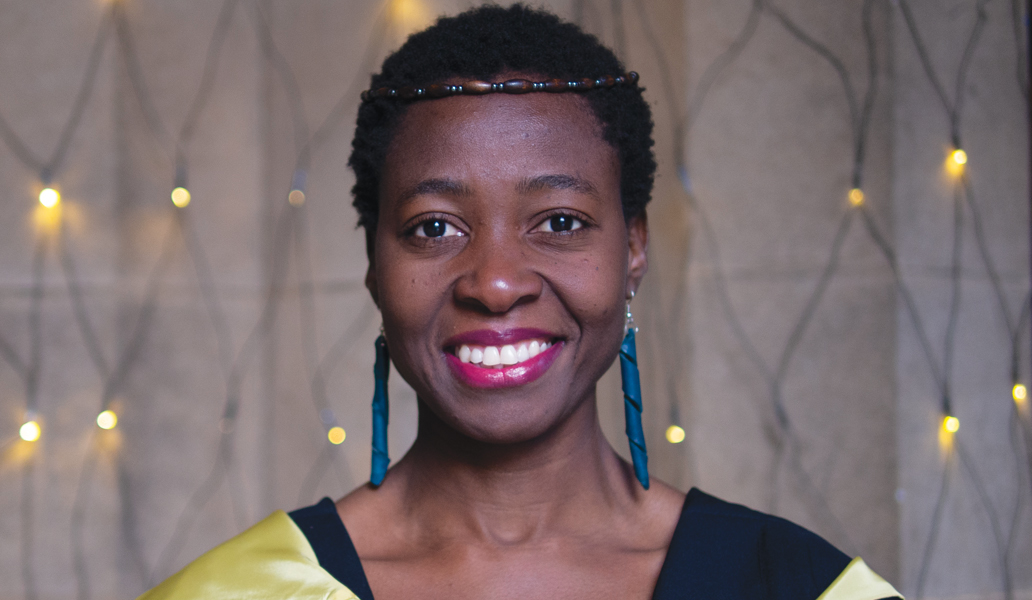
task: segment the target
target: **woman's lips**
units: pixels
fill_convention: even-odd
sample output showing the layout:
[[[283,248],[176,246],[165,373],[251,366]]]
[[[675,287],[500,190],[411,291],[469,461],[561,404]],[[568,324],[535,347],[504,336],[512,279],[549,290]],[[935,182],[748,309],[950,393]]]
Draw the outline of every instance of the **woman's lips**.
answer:
[[[533,381],[543,375],[554,361],[564,345],[562,341],[551,341],[541,338],[520,340],[510,344],[495,345],[461,344],[452,347],[446,356],[449,366],[459,379],[468,385],[480,388],[495,388],[519,386]]]

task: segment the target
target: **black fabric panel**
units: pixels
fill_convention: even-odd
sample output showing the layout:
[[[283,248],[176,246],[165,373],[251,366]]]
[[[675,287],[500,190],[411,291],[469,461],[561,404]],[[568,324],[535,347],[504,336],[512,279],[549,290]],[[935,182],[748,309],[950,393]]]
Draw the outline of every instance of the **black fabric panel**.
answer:
[[[320,502],[312,506],[295,510],[289,514],[308,540],[321,566],[362,600],[373,600],[373,596],[356,551],[343,523],[340,519],[332,500],[324,497]]]
[[[714,600],[815,600],[849,564],[850,558],[816,535],[786,520],[722,501],[693,488],[688,494],[653,596],[653,600],[701,599]]]

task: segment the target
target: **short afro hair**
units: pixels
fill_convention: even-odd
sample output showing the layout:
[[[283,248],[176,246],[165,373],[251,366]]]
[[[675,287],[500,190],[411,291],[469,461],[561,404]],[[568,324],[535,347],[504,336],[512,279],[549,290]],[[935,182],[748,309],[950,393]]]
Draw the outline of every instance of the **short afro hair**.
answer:
[[[518,72],[565,80],[620,75],[626,71],[613,52],[601,44],[597,38],[547,12],[516,4],[507,8],[493,5],[481,6],[452,17],[441,17],[432,27],[413,35],[395,52],[385,59],[381,73],[372,76],[370,89],[426,86],[455,78],[490,80],[503,73]],[[650,199],[656,165],[653,149],[651,112],[640,87],[618,86],[608,89],[597,89],[581,92],[601,125],[603,139],[617,151],[621,169],[621,198],[624,217],[628,220],[640,214]],[[368,241],[375,232],[378,220],[380,178],[387,151],[400,118],[412,101],[379,98],[362,103],[359,109],[349,164],[357,176],[352,192],[359,217],[358,224],[366,229]]]

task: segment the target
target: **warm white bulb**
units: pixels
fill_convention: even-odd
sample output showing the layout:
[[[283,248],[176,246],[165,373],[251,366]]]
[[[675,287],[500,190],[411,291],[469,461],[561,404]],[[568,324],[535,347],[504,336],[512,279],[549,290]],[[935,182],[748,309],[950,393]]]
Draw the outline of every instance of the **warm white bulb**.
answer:
[[[851,204],[855,207],[861,206],[864,202],[865,196],[862,190],[858,188],[854,188],[849,191],[848,197]]]
[[[1025,385],[1021,383],[1016,383],[1012,389],[1012,395],[1015,401],[1021,402],[1026,399],[1028,394],[1027,389]]]
[[[179,208],[184,208],[191,202],[191,194],[187,188],[181,186],[175,188],[171,193],[171,198],[174,205]]]
[[[944,417],[943,424],[943,429],[950,433],[956,433],[959,429],[960,425],[957,417],[951,415]]]
[[[330,442],[335,445],[339,445],[344,441],[346,437],[346,433],[344,429],[338,426],[336,426],[329,429],[327,437]]]
[[[41,426],[34,420],[29,420],[22,425],[19,430],[19,434],[22,439],[29,442],[35,442],[41,437]]]
[[[683,428],[677,425],[670,425],[667,429],[665,435],[668,442],[672,444],[677,444],[683,442],[686,436],[686,434]]]
[[[99,413],[96,420],[97,424],[101,429],[110,430],[115,428],[118,421],[117,414],[109,409]]]
[[[39,193],[39,200],[40,204],[47,208],[52,208],[60,202],[60,193],[55,189],[50,187],[46,187]]]

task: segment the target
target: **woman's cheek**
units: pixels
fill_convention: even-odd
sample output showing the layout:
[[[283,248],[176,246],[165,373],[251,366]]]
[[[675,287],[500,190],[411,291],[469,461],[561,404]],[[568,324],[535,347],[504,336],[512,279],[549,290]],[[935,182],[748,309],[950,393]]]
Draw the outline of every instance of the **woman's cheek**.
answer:
[[[416,270],[403,268],[397,262],[386,270],[387,271],[381,279],[382,309],[389,314],[391,319],[408,324],[419,322],[425,309],[423,305],[433,292],[427,288],[427,283]]]
[[[404,260],[396,260],[388,263],[386,269],[380,274],[381,310],[387,326],[402,335],[406,341],[421,346],[427,342],[432,333],[443,306],[451,297],[448,290],[447,275],[437,268],[422,261]]]
[[[623,316],[626,269],[613,268],[613,264],[620,264],[622,257],[614,254],[589,258],[578,262],[575,268],[570,269],[557,279],[565,289],[566,302],[576,305],[574,312],[582,315],[582,320],[594,323],[604,323],[614,319],[614,311]]]

